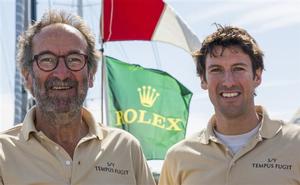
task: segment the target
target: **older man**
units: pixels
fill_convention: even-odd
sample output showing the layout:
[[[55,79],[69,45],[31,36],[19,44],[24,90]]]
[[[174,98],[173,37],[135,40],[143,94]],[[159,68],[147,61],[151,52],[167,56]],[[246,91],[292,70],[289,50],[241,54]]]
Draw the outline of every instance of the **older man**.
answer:
[[[0,184],[125,184],[129,185],[136,184],[154,185],[154,181],[137,140],[127,133],[117,129],[108,128],[96,122],[90,112],[82,106],[86,97],[88,88],[93,86],[93,80],[96,72],[99,55],[95,47],[94,37],[87,26],[80,17],[63,11],[49,11],[43,15],[42,19],[29,28],[19,40],[18,61],[27,88],[35,98],[37,104],[26,115],[24,122],[5,132],[0,135]]]

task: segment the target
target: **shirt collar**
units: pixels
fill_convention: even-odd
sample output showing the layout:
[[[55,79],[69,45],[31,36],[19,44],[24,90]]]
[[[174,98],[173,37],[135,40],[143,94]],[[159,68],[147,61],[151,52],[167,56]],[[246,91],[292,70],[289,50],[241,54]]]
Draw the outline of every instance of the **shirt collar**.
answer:
[[[277,120],[272,120],[270,119],[268,114],[265,109],[261,106],[256,106],[256,111],[258,115],[262,117],[261,124],[258,133],[261,138],[271,138],[275,136],[281,129],[282,127],[283,121]],[[202,132],[200,134],[200,142],[203,144],[208,144],[210,140],[214,142],[216,142],[218,141],[213,131],[213,128],[215,124],[215,115],[213,115],[210,119],[206,129]]]
[[[103,125],[99,123],[96,122],[91,112],[87,109],[83,107],[82,110],[83,115],[83,119],[88,126],[89,128],[89,134],[97,136],[99,140],[102,140],[104,136],[103,135]]]
[[[265,109],[261,106],[256,106],[257,114],[261,116],[262,118],[262,124],[259,130],[259,133],[262,138],[266,138],[268,139],[273,137],[282,129],[283,121],[281,120],[274,120],[270,119],[270,118]]]
[[[99,140],[102,140],[103,138],[103,126],[95,121],[94,117],[93,116],[90,111],[85,108],[82,108],[82,111],[83,119],[88,126],[89,128],[89,134],[87,135],[92,135],[96,136]],[[21,133],[26,141],[30,139],[30,134],[38,132],[35,127],[35,122],[36,106],[34,106],[28,111],[24,119],[23,124],[21,131]]]
[[[32,133],[37,133],[37,131],[35,127],[35,110],[36,110],[35,106],[33,107],[29,110],[25,116],[23,123],[23,125],[21,129],[21,133],[23,136],[23,137],[26,141],[29,140],[31,132]]]

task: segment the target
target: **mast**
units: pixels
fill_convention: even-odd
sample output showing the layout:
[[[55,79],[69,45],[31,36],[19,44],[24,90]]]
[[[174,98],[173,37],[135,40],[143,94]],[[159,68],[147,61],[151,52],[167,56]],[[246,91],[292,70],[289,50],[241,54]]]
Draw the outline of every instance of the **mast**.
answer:
[[[17,45],[19,36],[26,28],[27,30],[28,25],[30,25],[31,21],[36,19],[36,0],[16,0],[16,47]],[[17,124],[23,121],[24,118],[27,111],[27,103],[28,101],[27,92],[24,87],[22,82],[22,78],[19,71],[18,66],[16,63],[15,76],[15,90],[14,88],[15,95],[15,99],[14,106],[15,104],[14,124]],[[17,52],[17,46],[16,48],[16,54]]]
[[[23,119],[25,115],[27,102],[27,93],[23,85],[22,84],[22,78],[19,72],[17,64],[16,63],[15,76],[15,87],[14,91],[15,93],[15,106],[14,123],[16,124],[22,122]],[[28,9],[28,1],[26,0],[25,1],[21,0],[16,0],[16,47],[17,45],[18,39],[21,33],[24,31],[26,23],[28,23],[27,11]]]
[[[83,17],[83,4],[82,0],[77,0],[77,14],[81,17]]]

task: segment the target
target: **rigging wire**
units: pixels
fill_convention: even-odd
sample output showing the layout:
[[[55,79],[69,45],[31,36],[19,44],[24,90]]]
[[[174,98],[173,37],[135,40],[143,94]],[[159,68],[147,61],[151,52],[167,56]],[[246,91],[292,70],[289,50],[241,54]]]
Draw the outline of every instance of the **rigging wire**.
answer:
[[[154,57],[156,64],[157,69],[161,69],[162,68],[159,52],[157,47],[157,43],[155,42],[151,42],[151,44],[153,52]]]
[[[100,99],[101,103],[101,119],[100,119],[102,124],[103,124],[104,118],[104,93],[105,73],[104,75],[105,71],[105,63],[104,46],[104,40],[102,35],[101,34],[98,35],[102,38],[99,39],[101,47],[100,49],[101,55],[101,101]],[[100,19],[100,23],[103,24],[103,23]],[[103,34],[102,30],[100,30],[100,34],[101,32]],[[104,25],[100,25],[101,28],[103,28],[102,26]],[[102,5],[103,7],[103,3],[102,1]],[[103,10],[102,8],[101,11]]]
[[[125,59],[125,61],[129,62],[130,60],[127,54],[123,44],[120,42],[119,41],[119,45],[121,52],[123,55]]]
[[[71,6],[70,4],[72,11],[74,7],[77,7],[77,4],[74,2],[77,0],[72,0],[71,2]],[[78,13],[78,12],[77,11],[77,13]]]
[[[103,44],[101,44],[101,52],[102,50],[101,58],[101,62],[102,60],[101,65],[101,119],[100,119],[102,124],[103,124],[104,118],[104,92],[105,76],[105,58],[104,53]]]
[[[52,0],[48,0],[48,9],[51,9],[52,7]]]

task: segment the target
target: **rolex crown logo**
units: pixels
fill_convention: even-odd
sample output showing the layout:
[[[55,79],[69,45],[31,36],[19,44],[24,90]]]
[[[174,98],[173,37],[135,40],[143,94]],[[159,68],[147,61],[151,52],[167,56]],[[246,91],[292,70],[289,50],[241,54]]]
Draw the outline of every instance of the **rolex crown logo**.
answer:
[[[156,93],[156,89],[151,87],[152,86],[143,86],[142,88],[138,88],[139,96],[141,104],[146,107],[152,107],[155,102],[160,94],[157,91]]]

